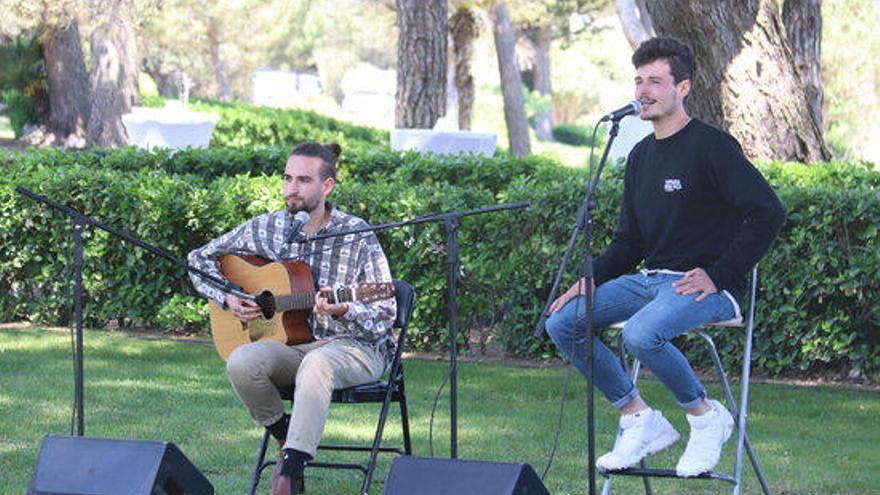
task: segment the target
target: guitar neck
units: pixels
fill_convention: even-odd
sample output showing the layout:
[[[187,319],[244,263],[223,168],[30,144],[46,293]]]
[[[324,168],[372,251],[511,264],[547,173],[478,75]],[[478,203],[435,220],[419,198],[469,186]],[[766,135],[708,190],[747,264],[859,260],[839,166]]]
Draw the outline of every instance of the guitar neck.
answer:
[[[294,293],[285,295],[275,296],[276,311],[290,311],[307,310],[313,308],[315,304],[317,292],[303,292],[301,293]],[[351,302],[356,300],[355,288],[341,288],[327,292],[331,303],[342,303]]]

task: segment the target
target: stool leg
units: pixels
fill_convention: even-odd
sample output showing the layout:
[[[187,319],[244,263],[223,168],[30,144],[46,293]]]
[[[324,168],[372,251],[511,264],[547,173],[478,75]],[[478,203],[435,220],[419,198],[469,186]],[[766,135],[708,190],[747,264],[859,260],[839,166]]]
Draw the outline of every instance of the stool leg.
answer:
[[[754,450],[751,446],[746,429],[747,404],[748,396],[748,384],[749,373],[745,372],[743,377],[741,403],[738,409],[727,375],[722,365],[713,340],[708,334],[702,331],[695,332],[702,337],[709,347],[711,359],[721,379],[721,383],[729,409],[733,415],[737,430],[737,454],[734,479],[737,483],[734,488],[733,495],[738,495],[741,486],[742,476],[742,452],[745,450],[765,495],[770,495],[770,489]],[[750,364],[750,348],[744,352],[749,356],[744,356],[744,369]]]

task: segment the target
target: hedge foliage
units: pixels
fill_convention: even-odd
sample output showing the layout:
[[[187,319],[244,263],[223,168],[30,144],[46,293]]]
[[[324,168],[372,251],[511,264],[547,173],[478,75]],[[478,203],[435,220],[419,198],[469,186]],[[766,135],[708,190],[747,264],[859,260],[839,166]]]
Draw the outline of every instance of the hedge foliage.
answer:
[[[241,148],[274,147],[287,150],[300,143],[307,141],[316,141],[324,143],[337,142],[347,151],[360,151],[371,148],[387,146],[389,142],[389,132],[355,125],[324,116],[314,112],[294,109],[281,109],[237,103],[227,103],[205,100],[190,103],[191,110],[218,114],[220,118],[212,135],[210,147],[236,147]]]
[[[0,210],[0,316],[5,321],[24,319],[55,324],[65,324],[70,316],[69,222],[62,215],[14,192],[17,184],[68,205],[180,256],[257,214],[282,207],[280,177],[286,149],[239,150],[219,148],[175,153],[129,149],[80,152],[37,151],[0,155]],[[511,352],[540,357],[556,355],[550,340],[531,338],[532,329],[547,296],[582,197],[587,174],[537,157],[517,159],[502,155],[489,159],[471,156],[439,157],[379,149],[348,152],[333,199],[339,206],[376,224],[403,220],[434,213],[529,200],[532,207],[463,218],[460,227],[459,343],[465,347],[499,346]],[[822,371],[874,373],[880,370],[880,264],[878,244],[880,174],[861,163],[799,164],[773,163],[760,167],[787,207],[789,219],[761,267],[755,355],[758,370],[767,373]],[[86,324],[99,327],[111,319],[137,324],[204,328],[207,304],[195,295],[180,267],[90,227],[86,235]],[[381,233],[395,276],[413,283],[419,297],[409,345],[420,351],[448,346],[446,232],[443,225],[423,224]],[[595,218],[595,251],[607,245],[616,221],[622,185],[622,168],[612,165],[603,175]],[[722,356],[733,364],[743,345],[740,331],[717,337]],[[710,364],[700,345],[685,340],[681,343],[700,365]]]
[[[553,138],[557,141],[567,144],[577,146],[591,146],[593,139],[593,129],[588,127],[575,125],[560,125],[553,127],[552,132]],[[596,136],[597,146],[604,143],[607,131],[605,127],[601,127],[598,131]]]

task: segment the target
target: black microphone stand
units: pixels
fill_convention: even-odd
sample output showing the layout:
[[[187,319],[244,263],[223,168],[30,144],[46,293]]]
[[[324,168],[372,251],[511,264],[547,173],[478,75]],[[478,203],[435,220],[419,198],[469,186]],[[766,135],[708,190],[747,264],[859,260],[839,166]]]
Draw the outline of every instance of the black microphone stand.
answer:
[[[130,235],[107,226],[72,208],[55,202],[42,195],[30,191],[20,186],[15,186],[16,192],[42,203],[62,212],[71,218],[73,235],[74,281],[74,297],[76,328],[76,337],[74,365],[76,433],[79,437],[84,435],[84,390],[83,382],[84,378],[83,339],[83,282],[82,272],[84,263],[82,232],[86,226],[94,226],[169,260],[191,272],[195,273],[219,287],[224,291],[237,293],[243,297],[253,298],[237,285],[214,276],[192,266],[165,251],[137,239]]]
[[[524,201],[471,210],[444,213],[417,218],[405,221],[378,225],[336,233],[332,233],[310,236],[299,242],[306,242],[357,233],[382,231],[409,225],[431,222],[443,222],[446,228],[448,253],[447,258],[448,270],[450,343],[450,440],[451,444],[450,458],[457,459],[457,294],[458,273],[460,264],[459,249],[459,222],[463,217],[503,210],[521,208],[530,206],[530,202]]]
[[[595,176],[590,178],[590,182],[585,199],[578,213],[576,224],[573,229],[558,272],[534,333],[535,338],[541,336],[544,331],[549,309],[557,294],[561,281],[571,257],[578,234],[583,232],[582,245],[582,260],[579,270],[579,284],[582,279],[585,294],[586,354],[587,381],[588,385],[587,398],[588,465],[589,475],[589,494],[594,495],[596,487],[595,458],[595,433],[593,363],[593,339],[594,335],[593,320],[593,258],[591,248],[593,220],[592,212],[595,207],[594,195],[611,146],[618,132],[620,117],[611,119],[612,126],[608,134],[608,139]]]

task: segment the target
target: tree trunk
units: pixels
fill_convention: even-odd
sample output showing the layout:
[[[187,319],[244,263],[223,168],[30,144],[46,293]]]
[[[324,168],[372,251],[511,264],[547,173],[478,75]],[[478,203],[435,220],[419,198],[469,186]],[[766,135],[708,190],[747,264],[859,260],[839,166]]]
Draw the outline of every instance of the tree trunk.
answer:
[[[120,38],[118,21],[110,20],[97,27],[92,35],[91,43],[93,63],[92,68],[92,87],[91,110],[88,127],[88,143],[92,146],[122,146],[127,144],[127,135],[121,118],[130,108],[124,93],[125,80],[123,55],[117,43]]]
[[[679,38],[688,43],[694,51],[698,67],[688,106],[691,114],[725,129],[740,141],[747,156],[753,160],[781,159],[808,162],[826,160],[830,157],[817,122],[812,113],[806,91],[798,76],[794,58],[783,31],[776,0],[746,0],[733,6],[733,2],[692,2],[688,0],[655,0],[649,4],[653,21],[659,34]]]
[[[137,12],[133,0],[123,0],[124,5],[120,12],[120,25],[116,34],[117,38],[114,42],[121,52],[123,72],[124,76],[122,89],[127,109],[130,110],[131,106],[140,105],[139,74],[139,58],[136,34]]]
[[[535,129],[537,139],[543,141],[553,141],[552,130],[553,126],[552,115],[552,92],[550,62],[550,46],[552,39],[552,26],[536,28],[530,33],[535,47],[533,66],[535,91],[547,100],[546,105],[535,117]]]
[[[792,49],[800,78],[805,87],[816,119],[821,130],[823,127],[822,109],[823,103],[823,91],[820,66],[822,22],[821,7],[821,0],[786,0],[783,5],[783,11],[782,16],[787,35],[787,39]]]
[[[447,42],[447,0],[396,0],[397,12],[397,25],[399,30],[398,45],[397,96],[395,118],[396,128],[418,128],[431,129],[445,112],[446,104]]]
[[[220,49],[222,41],[216,18],[212,17],[208,19],[208,38],[211,60],[218,86],[218,93],[220,101],[232,101],[232,92],[228,80],[227,70],[225,64],[221,58]]]
[[[643,42],[652,37],[653,25],[650,15],[647,10],[644,0],[615,0],[615,8],[620,19],[624,34],[631,46],[635,49]]]
[[[84,61],[77,19],[72,19],[66,26],[48,27],[43,38],[43,51],[46,69],[50,109],[48,124],[49,130],[56,134],[60,140],[64,140],[72,133],[84,138],[86,134],[87,124],[89,120],[90,98],[89,80]]]
[[[476,17],[472,9],[467,6],[461,6],[451,18],[450,23],[455,61],[455,74],[454,81],[457,94],[458,108],[458,124],[460,130],[470,130],[474,104],[475,88],[474,80],[471,68],[473,59],[474,41],[479,33]]]
[[[495,10],[493,31],[499,65],[500,76],[504,105],[504,111],[508,134],[510,151],[513,155],[519,157],[530,155],[530,140],[528,132],[528,123],[525,112],[521,77],[515,61],[515,41],[511,21],[506,4],[500,2]]]

